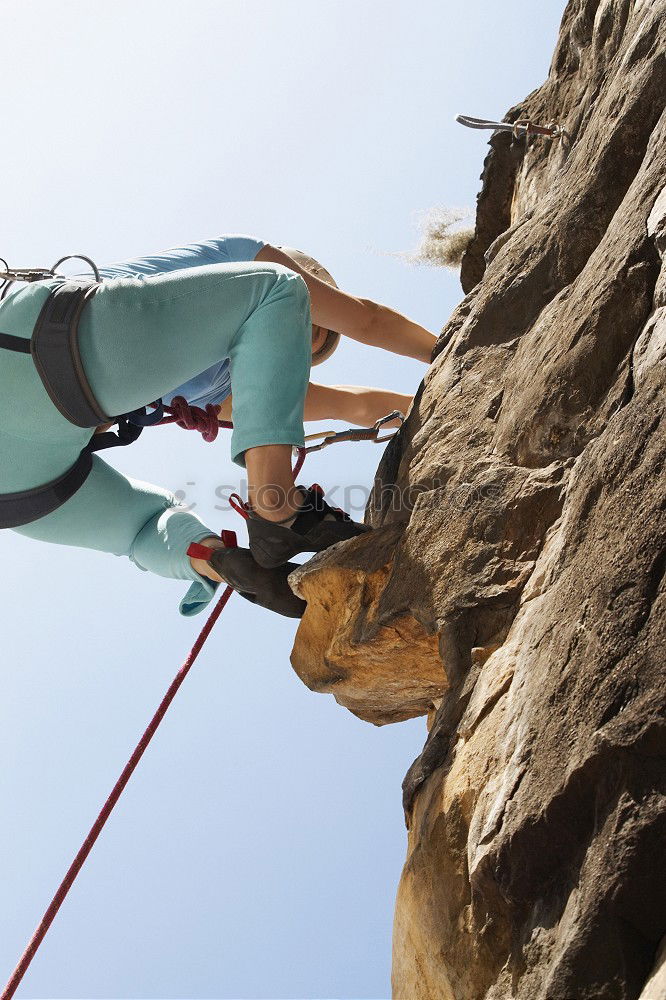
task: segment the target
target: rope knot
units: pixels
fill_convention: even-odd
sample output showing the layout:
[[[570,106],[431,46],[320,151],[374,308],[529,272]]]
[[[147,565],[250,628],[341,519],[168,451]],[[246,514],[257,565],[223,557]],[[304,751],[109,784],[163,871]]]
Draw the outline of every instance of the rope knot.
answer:
[[[176,424],[180,427],[187,430],[194,430],[202,434],[204,441],[211,443],[217,438],[220,427],[217,408],[212,404],[207,404],[205,409],[189,404],[183,396],[175,396],[168,408]]]

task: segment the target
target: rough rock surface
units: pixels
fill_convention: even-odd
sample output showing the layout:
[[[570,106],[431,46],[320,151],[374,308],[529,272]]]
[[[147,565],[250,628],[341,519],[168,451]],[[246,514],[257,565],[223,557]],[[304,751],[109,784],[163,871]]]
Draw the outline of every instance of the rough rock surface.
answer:
[[[318,556],[290,578],[308,604],[291,659],[306,685],[335,697],[362,718],[381,724],[429,712],[429,737],[402,786],[409,833],[408,854],[397,897],[394,938],[394,996],[400,1000],[660,1000],[666,988],[661,940],[666,932],[666,684],[663,665],[666,546],[664,402],[666,398],[666,0],[569,0],[547,82],[505,117],[563,124],[566,135],[558,141],[494,133],[484,166],[474,237],[460,273],[466,295],[444,329],[408,420],[384,453],[367,514],[376,531]]]

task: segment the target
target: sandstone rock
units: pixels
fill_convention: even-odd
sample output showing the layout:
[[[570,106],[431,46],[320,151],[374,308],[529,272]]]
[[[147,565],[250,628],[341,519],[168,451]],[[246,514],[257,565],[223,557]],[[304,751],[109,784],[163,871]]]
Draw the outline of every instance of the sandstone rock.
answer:
[[[666,939],[664,939],[658,951],[655,966],[640,996],[639,1000],[666,1000]]]
[[[423,714],[448,687],[447,676],[438,652],[437,635],[416,615],[386,613],[384,596],[389,578],[393,574],[398,531],[389,529],[373,534],[370,544],[367,535],[329,549],[318,557],[315,568],[309,562],[289,576],[292,589],[307,598],[308,604],[292,655],[292,664],[301,678],[313,691],[333,693],[337,701],[365,720],[377,724],[400,721]]]
[[[318,556],[296,573],[293,584],[308,603],[294,646],[293,663],[310,688],[330,691],[359,716],[381,724],[429,712],[428,739],[403,782],[409,850],[397,897],[394,936],[394,996],[400,1000],[659,1000],[664,972],[656,951],[666,931],[666,736],[664,668],[666,535],[664,402],[666,394],[666,0],[569,0],[547,82],[506,117],[564,124],[561,142],[495,133],[483,169],[475,235],[460,272],[466,296],[445,326],[407,422],[385,451],[366,516],[377,531]]]

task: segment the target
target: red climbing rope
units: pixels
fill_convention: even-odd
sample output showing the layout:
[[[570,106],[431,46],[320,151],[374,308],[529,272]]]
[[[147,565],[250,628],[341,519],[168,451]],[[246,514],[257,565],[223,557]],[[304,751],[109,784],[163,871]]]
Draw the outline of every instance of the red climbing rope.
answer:
[[[205,409],[189,404],[183,396],[175,396],[170,405],[162,405],[168,415],[158,422],[162,425],[174,423],[183,429],[198,431],[206,442],[211,443],[217,438],[220,428],[233,429],[233,423],[219,418],[217,408],[212,404],[207,404]],[[304,462],[308,448],[296,448],[297,459],[293,469],[294,478],[298,475]]]
[[[111,813],[184,680],[195,661],[233,591],[233,587],[227,586],[210,615],[185,662],[178,672],[146,730],[141,738],[54,896],[5,988],[0,1000],[12,1000],[38,949]],[[232,423],[219,420],[216,408],[209,404],[205,410],[191,405],[182,397],[175,397],[170,406],[164,408],[170,414],[159,423],[176,423],[185,429],[198,430],[207,442],[212,442],[216,439],[220,427],[233,428]],[[249,515],[249,507],[238,494],[231,494],[230,501],[232,507],[246,519]],[[305,448],[299,448],[293,474],[297,475],[305,459]],[[224,531],[221,536],[226,545],[233,547],[236,543],[235,533]]]
[[[178,672],[151,721],[136,747],[59,887],[4,990],[0,1000],[11,1000],[24,976],[66,896],[89,854],[119,798],[184,680],[199,654],[206,640],[233,591],[231,587],[227,586],[216,604],[185,662]]]
[[[234,425],[228,421],[221,420],[218,415],[217,407],[212,404],[207,404],[205,409],[189,404],[183,396],[175,396],[170,405],[165,405],[164,409],[168,415],[159,422],[160,425],[175,423],[180,427],[187,430],[194,430],[200,432],[206,442],[211,443],[217,438],[220,427],[232,429]]]
[[[195,661],[233,591],[232,586],[227,586],[210,615],[185,662],[178,672],[105,803],[47,909],[5,988],[1,995],[0,1000],[12,999],[61,906],[128,782],[184,680]],[[209,403],[205,410],[191,405],[182,397],[174,397],[171,406],[164,407],[168,414],[160,423],[175,423],[185,429],[199,431],[207,442],[215,441],[220,427],[233,428],[233,423],[219,419],[216,408]],[[235,492],[230,498],[231,506],[245,518],[249,518],[249,505]],[[298,475],[306,456],[306,448],[297,448],[298,456],[293,471],[294,478]],[[226,545],[236,545],[235,533],[224,531],[221,537]],[[375,436],[380,425],[395,414],[391,414],[375,425]]]

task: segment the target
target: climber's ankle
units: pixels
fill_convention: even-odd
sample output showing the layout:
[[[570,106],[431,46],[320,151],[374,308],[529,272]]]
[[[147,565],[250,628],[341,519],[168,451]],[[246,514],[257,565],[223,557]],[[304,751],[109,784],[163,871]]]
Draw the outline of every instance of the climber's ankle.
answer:
[[[214,570],[210,563],[204,560],[192,557],[188,557],[192,568],[200,575],[218,583],[225,582],[221,576]],[[224,548],[225,544],[220,537],[211,536],[201,540],[200,544],[212,549],[217,548]]]
[[[290,527],[299,512],[303,499],[302,493],[298,486],[293,486],[286,495],[283,490],[266,487],[256,490],[249,498],[249,505],[253,513],[269,521],[282,523],[286,527]]]

